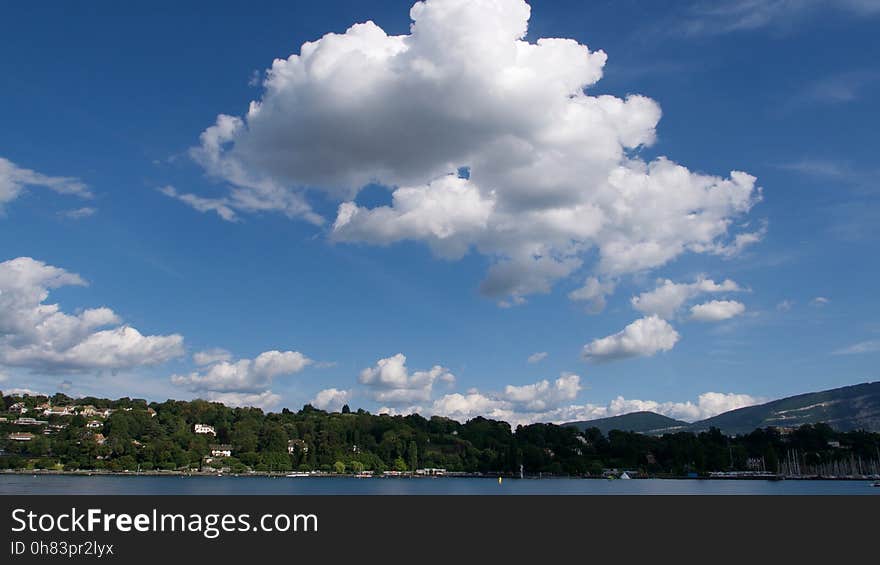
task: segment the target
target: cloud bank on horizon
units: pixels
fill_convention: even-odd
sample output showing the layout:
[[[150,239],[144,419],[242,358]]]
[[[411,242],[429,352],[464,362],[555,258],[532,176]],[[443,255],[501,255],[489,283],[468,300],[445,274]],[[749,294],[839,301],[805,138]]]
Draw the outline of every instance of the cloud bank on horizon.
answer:
[[[604,406],[592,403],[578,404],[573,402],[582,388],[579,375],[567,373],[552,381],[544,380],[531,384],[519,386],[507,385],[502,392],[491,393],[472,389],[463,394],[453,393],[442,396],[427,406],[411,406],[400,410],[384,407],[379,413],[400,414],[417,413],[443,416],[462,421],[481,416],[505,421],[514,426],[540,422],[561,423],[588,420],[619,415],[639,411],[652,411],[674,418],[692,422],[710,417],[734,409],[761,403],[764,399],[745,394],[709,392],[700,394],[696,402],[660,402],[648,400],[629,399],[619,396]]]
[[[119,316],[108,307],[82,309],[76,314],[65,314],[57,304],[46,304],[51,288],[86,285],[80,275],[25,257],[0,263],[0,366],[64,375],[129,370],[166,363],[185,354],[182,335],[143,335],[133,327],[122,325]],[[357,379],[361,389],[324,388],[310,401],[317,409],[339,410],[342,405],[362,398],[380,404],[379,413],[436,415],[460,419],[482,416],[503,419],[515,425],[542,421],[559,423],[576,419],[589,419],[649,409],[678,418],[695,420],[760,401],[750,395],[711,392],[701,395],[697,402],[663,402],[617,398],[606,406],[574,403],[582,388],[580,376],[566,372],[554,381],[544,380],[524,385],[507,385],[499,392],[485,392],[471,388],[466,393],[450,392],[435,396],[435,384],[453,387],[457,380],[450,370],[438,364],[426,370],[409,370],[404,353],[397,353],[363,369]],[[299,351],[266,351],[251,359],[234,359],[231,352],[216,347],[192,354],[195,369],[187,374],[173,374],[168,381],[198,397],[234,406],[251,406],[275,410],[284,399],[270,389],[276,378],[295,376],[310,367],[326,368],[334,365],[316,362]],[[672,348],[679,336],[668,323],[656,315],[638,320],[619,333],[585,346],[584,356],[610,359],[651,354]],[[6,393],[42,394],[29,388],[12,387]],[[543,351],[530,356],[528,361],[535,364],[547,356]],[[73,383],[66,379],[60,386],[69,391]],[[7,379],[0,373],[0,383]]]

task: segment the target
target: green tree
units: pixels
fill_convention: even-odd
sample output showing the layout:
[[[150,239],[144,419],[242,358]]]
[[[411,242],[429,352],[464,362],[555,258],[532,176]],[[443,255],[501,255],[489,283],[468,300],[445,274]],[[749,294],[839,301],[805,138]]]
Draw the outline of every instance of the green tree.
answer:
[[[261,450],[272,452],[286,452],[288,439],[287,435],[282,426],[276,423],[270,423],[265,426],[262,431],[259,445]]]
[[[417,445],[415,441],[410,441],[407,450],[408,461],[409,469],[414,470],[419,467],[418,460],[418,449]]]
[[[395,471],[404,472],[408,470],[405,462],[402,457],[398,457],[394,460],[393,467]]]

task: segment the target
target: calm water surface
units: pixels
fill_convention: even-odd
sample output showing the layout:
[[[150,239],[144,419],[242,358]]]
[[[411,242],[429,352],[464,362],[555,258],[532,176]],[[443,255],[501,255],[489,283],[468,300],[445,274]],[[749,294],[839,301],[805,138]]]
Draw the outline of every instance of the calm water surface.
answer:
[[[333,478],[201,477],[50,476],[0,475],[0,494],[69,494],[200,495],[217,494],[240,495],[248,494],[269,495],[347,495],[352,494],[375,495],[592,495],[637,494],[668,495],[731,495],[740,494],[763,495],[880,495],[880,488],[871,486],[871,481],[801,481],[789,480],[776,482],[751,480],[665,480],[659,479],[637,480],[558,479],[528,480],[505,479],[500,486],[495,478],[447,478],[413,479],[385,478],[379,479]]]

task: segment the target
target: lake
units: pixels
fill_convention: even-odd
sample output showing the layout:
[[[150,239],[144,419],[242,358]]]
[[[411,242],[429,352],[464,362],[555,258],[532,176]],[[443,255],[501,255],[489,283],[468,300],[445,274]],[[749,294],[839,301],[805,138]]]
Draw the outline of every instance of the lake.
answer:
[[[125,494],[140,495],[446,495],[768,495],[880,495],[880,488],[871,486],[871,481],[827,481],[805,480],[767,481],[759,480],[669,480],[659,479],[613,480],[564,478],[533,480],[506,479],[499,485],[496,478],[386,478],[364,479],[341,477],[336,478],[238,477],[122,476],[14,475],[0,475],[0,495],[23,494],[57,495],[62,494],[103,495]]]

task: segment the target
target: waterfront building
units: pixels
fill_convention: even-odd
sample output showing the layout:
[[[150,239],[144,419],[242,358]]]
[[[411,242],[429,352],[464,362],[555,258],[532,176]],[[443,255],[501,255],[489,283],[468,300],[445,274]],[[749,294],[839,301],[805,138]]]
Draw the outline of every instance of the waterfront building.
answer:
[[[232,457],[232,449],[231,445],[220,444],[218,445],[212,445],[210,453],[212,457]]]

